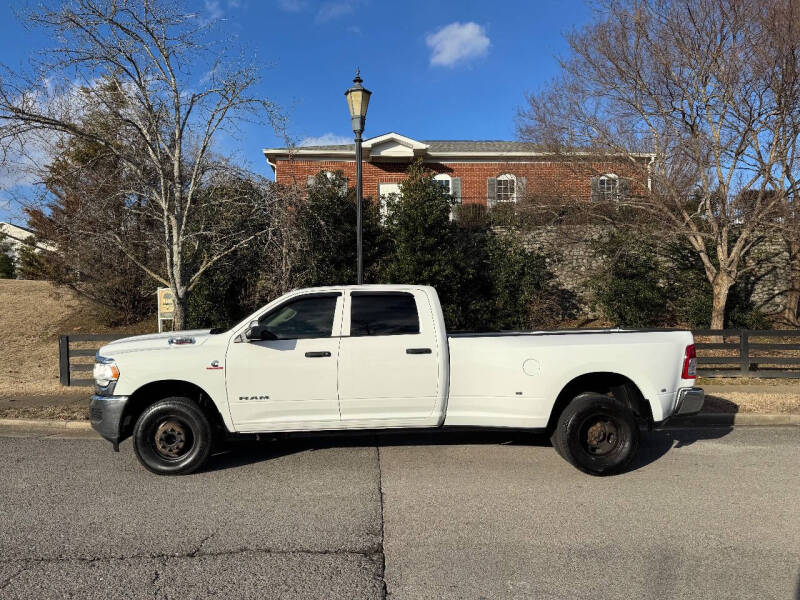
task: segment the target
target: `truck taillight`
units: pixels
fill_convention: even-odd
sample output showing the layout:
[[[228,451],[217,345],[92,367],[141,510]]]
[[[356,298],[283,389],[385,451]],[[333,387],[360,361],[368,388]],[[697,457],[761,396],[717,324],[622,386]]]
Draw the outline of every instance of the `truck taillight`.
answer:
[[[697,361],[695,344],[686,346],[681,378],[686,379],[693,379],[697,377],[696,371]]]

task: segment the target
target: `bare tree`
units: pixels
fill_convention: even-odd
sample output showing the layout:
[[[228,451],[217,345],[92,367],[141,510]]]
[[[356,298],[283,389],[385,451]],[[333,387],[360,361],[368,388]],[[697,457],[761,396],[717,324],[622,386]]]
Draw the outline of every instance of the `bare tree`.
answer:
[[[787,113],[797,114],[800,107],[778,82],[795,57],[784,56],[769,25],[784,2],[797,6],[797,0],[764,3],[757,0],[600,0],[595,23],[568,36],[569,55],[561,61],[562,72],[547,90],[529,96],[519,116],[519,136],[558,149],[581,147],[629,158],[631,166],[640,169],[640,179],[651,181],[651,191],[624,199],[623,203],[649,213],[669,234],[683,237],[697,254],[713,290],[712,328],[722,328],[729,289],[750,268],[743,261],[765,227],[775,229],[781,206],[796,195],[796,182],[786,174],[787,148],[797,143],[797,132],[788,127]],[[652,164],[635,161],[637,152],[655,152]]]
[[[128,258],[157,282],[172,288],[176,307],[175,326],[183,329],[187,298],[206,270],[230,253],[264,235],[266,231],[218,230],[213,219],[215,198],[202,197],[200,190],[209,180],[233,171],[229,163],[213,156],[213,142],[223,129],[246,117],[278,123],[275,105],[253,96],[251,91],[258,78],[255,68],[240,57],[229,56],[223,48],[206,43],[209,24],[173,3],[159,0],[72,0],[45,4],[27,16],[30,22],[49,31],[59,46],[42,53],[25,73],[4,68],[0,77],[0,141],[5,151],[24,150],[25,140],[37,135],[83,139],[99,146],[122,163],[129,172],[130,194],[146,199],[145,208],[159,224],[158,244],[164,257],[163,268],[156,270],[140,259],[135,247],[141,240],[130,240],[110,233]],[[85,116],[97,110],[111,116],[117,127],[100,127]],[[227,197],[225,210],[246,205],[243,197]],[[130,210],[143,210],[137,204],[131,203]],[[85,232],[89,235],[100,235],[104,232]]]
[[[800,304],[800,209],[797,202],[800,185],[800,1],[777,2],[768,14],[769,18],[763,24],[771,42],[756,49],[761,68],[770,73],[770,92],[776,103],[774,119],[778,124],[777,130],[781,136],[777,181],[783,186],[783,209],[780,217],[781,229],[789,261],[783,316],[784,321],[793,326],[800,325],[798,309]]]

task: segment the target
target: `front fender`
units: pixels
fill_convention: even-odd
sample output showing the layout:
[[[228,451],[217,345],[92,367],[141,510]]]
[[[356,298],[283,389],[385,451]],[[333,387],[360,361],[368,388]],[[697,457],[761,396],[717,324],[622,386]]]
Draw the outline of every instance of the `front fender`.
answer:
[[[114,391],[115,395],[132,396],[145,386],[161,381],[174,381],[185,382],[201,389],[213,402],[229,431],[233,431],[233,425],[228,407],[225,378],[225,347],[216,348],[210,343],[201,348],[179,347],[153,351],[145,351],[120,355],[116,362],[121,372]]]

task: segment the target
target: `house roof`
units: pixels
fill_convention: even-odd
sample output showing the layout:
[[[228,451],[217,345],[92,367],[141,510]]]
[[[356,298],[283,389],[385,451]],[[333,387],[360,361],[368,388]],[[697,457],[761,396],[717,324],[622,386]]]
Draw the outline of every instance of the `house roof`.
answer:
[[[7,234],[14,232],[24,232],[33,235],[33,231],[25,227],[8,222],[0,221],[0,230]]]
[[[365,160],[378,161],[406,160],[420,156],[435,160],[523,160],[536,157],[553,156],[555,153],[541,145],[528,142],[497,140],[415,140],[394,132],[390,132],[363,141],[362,146]],[[274,169],[277,160],[285,160],[295,158],[318,160],[349,160],[354,157],[355,144],[343,144],[276,148],[262,150],[268,162]],[[597,156],[600,152],[590,149],[569,150],[567,154],[574,156]],[[637,157],[648,158],[653,154],[642,153],[632,155]]]
[[[0,239],[5,239],[11,242],[13,248],[17,251],[19,247],[27,243],[30,238],[34,237],[34,233],[28,228],[7,222],[0,222]],[[49,243],[40,241],[35,243],[35,247],[41,250],[53,250],[53,246]]]
[[[446,152],[468,152],[472,153],[495,152],[540,152],[544,151],[542,146],[526,142],[495,140],[420,140],[420,142],[428,147],[429,152],[437,153]],[[326,145],[304,146],[293,148],[273,149],[298,152],[309,150],[355,152],[355,144],[344,144],[342,145]]]

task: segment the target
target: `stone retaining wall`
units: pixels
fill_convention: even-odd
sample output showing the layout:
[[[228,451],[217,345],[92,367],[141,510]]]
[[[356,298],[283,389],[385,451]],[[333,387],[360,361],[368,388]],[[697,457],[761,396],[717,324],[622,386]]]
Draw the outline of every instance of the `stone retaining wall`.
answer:
[[[517,232],[526,247],[543,253],[548,259],[548,264],[562,286],[579,296],[585,317],[599,317],[591,308],[591,296],[587,286],[587,281],[604,259],[593,251],[593,243],[608,229],[604,226],[589,226],[540,226],[524,232]],[[787,284],[789,256],[785,243],[777,233],[761,240],[751,251],[746,264],[755,266],[751,275],[754,285],[751,297],[755,306],[766,314],[780,312]]]

